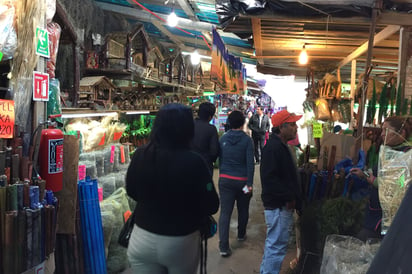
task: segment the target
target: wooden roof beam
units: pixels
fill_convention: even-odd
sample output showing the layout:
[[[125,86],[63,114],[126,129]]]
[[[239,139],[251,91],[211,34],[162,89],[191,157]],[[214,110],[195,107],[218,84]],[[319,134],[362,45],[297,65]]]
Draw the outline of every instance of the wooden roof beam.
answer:
[[[390,25],[375,35],[374,39],[373,40],[373,46],[386,39],[386,38],[399,31],[400,27],[401,26],[395,25]],[[345,65],[358,57],[367,51],[369,42],[367,41],[349,55],[336,66],[339,68]]]
[[[255,54],[259,56],[261,56],[263,51],[262,44],[261,25],[261,20],[258,18],[252,18],[252,22],[253,38],[255,50]],[[264,61],[263,58],[259,58],[257,59],[260,64],[264,65]]]
[[[284,15],[277,14],[267,11],[262,14],[247,15],[243,14],[238,15],[241,18],[259,18],[263,20],[281,21],[297,23],[326,23],[329,19],[326,17],[292,17]],[[405,13],[389,11],[381,11],[377,19],[377,25],[393,25],[412,26],[412,13]],[[355,17],[333,17],[332,21],[329,22],[329,24],[340,24],[357,25],[361,24],[365,25],[370,25],[371,21],[370,17],[353,16]]]

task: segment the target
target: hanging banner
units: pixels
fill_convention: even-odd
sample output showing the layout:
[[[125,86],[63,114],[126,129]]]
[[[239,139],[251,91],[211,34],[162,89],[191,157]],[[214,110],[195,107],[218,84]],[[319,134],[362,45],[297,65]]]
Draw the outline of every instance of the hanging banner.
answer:
[[[213,44],[212,53],[211,76],[211,80],[217,84],[216,94],[243,94],[246,89],[246,70],[243,65],[241,58],[236,57],[228,53],[223,41],[220,36],[214,28],[213,31]]]
[[[14,105],[14,101],[10,100],[0,100],[0,138],[13,138],[13,134],[15,118]]]

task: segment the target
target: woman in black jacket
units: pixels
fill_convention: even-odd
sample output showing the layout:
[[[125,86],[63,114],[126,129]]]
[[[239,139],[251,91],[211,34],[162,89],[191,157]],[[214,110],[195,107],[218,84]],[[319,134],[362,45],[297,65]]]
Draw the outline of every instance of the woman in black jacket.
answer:
[[[214,187],[211,175],[203,158],[189,148],[194,134],[194,124],[191,109],[180,104],[168,104],[160,109],[155,120],[149,145],[137,149],[129,166],[126,178],[126,187],[128,195],[137,201],[135,212],[135,225],[128,245],[128,256],[133,273],[146,274],[192,274],[197,272],[200,250],[200,238],[199,227],[204,218],[217,212],[219,205],[219,199]]]

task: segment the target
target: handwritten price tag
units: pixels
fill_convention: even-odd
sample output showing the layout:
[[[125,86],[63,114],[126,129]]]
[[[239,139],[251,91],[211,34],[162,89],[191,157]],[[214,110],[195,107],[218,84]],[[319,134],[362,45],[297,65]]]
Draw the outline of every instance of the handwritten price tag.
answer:
[[[84,165],[79,165],[78,167],[78,171],[79,181],[84,180],[86,177],[86,166]]]
[[[115,146],[111,146],[111,152],[110,159],[110,163],[114,163],[115,153]]]
[[[320,123],[313,123],[313,137],[316,138],[321,138],[323,137],[322,124]]]
[[[125,163],[125,154],[124,147],[122,144],[120,147],[120,153],[121,163]]]
[[[13,138],[14,123],[15,119],[14,106],[14,101],[8,100],[0,100],[0,138]]]

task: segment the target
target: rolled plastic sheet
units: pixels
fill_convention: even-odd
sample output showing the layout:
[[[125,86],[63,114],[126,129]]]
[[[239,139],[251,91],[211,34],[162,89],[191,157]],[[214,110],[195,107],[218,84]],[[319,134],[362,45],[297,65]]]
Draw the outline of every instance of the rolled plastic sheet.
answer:
[[[32,211],[32,246],[33,251],[32,253],[33,263],[34,267],[42,262],[42,257],[41,259],[42,253],[42,246],[41,242],[42,236],[42,224],[41,213],[41,209],[38,208]]]
[[[17,202],[18,210],[23,210],[24,206],[24,185],[22,184],[15,184],[15,185],[17,188]]]
[[[26,237],[26,218],[25,211],[21,210],[23,211],[19,211],[17,222],[18,229],[17,234],[17,257],[16,257],[18,269],[17,270],[18,273],[23,273],[26,269],[25,270],[26,254],[26,249],[25,245]]]
[[[107,273],[105,255],[102,224],[100,208],[98,196],[97,180],[92,180],[88,179],[79,182],[78,186],[80,206],[81,224],[81,231],[83,242],[83,251],[85,262],[85,272],[93,274],[103,274]]]
[[[23,200],[24,208],[29,208],[30,206],[30,187],[29,183],[24,183],[23,196]]]
[[[11,158],[12,158],[11,175],[11,179],[12,183],[18,183],[20,180],[19,176],[20,170],[20,159],[18,154],[13,154]]]
[[[39,188],[39,202],[40,202],[45,198],[46,186],[46,181],[44,180],[37,180],[35,186],[36,184]]]
[[[4,245],[5,222],[6,202],[6,187],[0,187],[0,273],[4,273],[3,264],[3,251],[5,250]]]
[[[6,147],[5,150],[5,165],[6,169],[7,167],[11,167],[11,161],[12,151],[12,147]]]
[[[4,172],[6,163],[5,160],[6,162],[5,156],[6,158],[6,152],[4,151],[0,151],[0,175],[4,175],[5,174]]]
[[[33,267],[33,218],[33,210],[31,209],[27,209],[25,210],[26,216],[26,269],[29,269]]]
[[[17,186],[15,185],[9,185],[11,186],[7,186],[7,211],[17,211],[18,209],[17,189]]]
[[[17,247],[16,243],[17,239],[17,211],[10,211],[5,213],[5,239],[3,259],[3,263],[4,273],[11,274],[18,274],[17,269],[16,261],[17,253]]]
[[[56,230],[55,227],[56,223],[55,212],[55,207],[52,205],[47,205],[44,207],[45,213],[45,255],[47,256],[54,251],[55,239],[56,235],[55,234]]]
[[[37,209],[39,206],[39,186],[30,186],[29,190],[30,204],[30,208],[33,209]]]
[[[6,175],[2,174],[4,175],[0,175],[0,186],[3,187],[7,186],[7,179]]]

